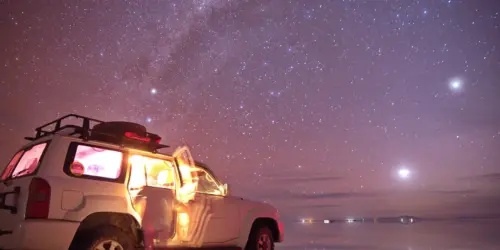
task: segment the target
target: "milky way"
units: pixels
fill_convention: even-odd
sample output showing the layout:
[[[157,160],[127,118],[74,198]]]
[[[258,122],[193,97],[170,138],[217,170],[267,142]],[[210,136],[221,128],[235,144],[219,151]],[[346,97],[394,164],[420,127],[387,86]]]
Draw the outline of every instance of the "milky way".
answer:
[[[500,88],[498,83],[500,68],[500,8],[497,1],[265,1],[184,0],[180,1],[90,1],[45,5],[38,1],[6,1],[0,9],[1,48],[0,53],[0,126],[2,130],[0,153],[4,162],[24,143],[22,137],[32,134],[32,128],[66,113],[77,113],[101,119],[134,121],[145,124],[172,145],[189,144],[198,159],[207,163],[239,195],[275,203],[288,218],[388,214],[486,213],[500,207],[498,181],[500,154]],[[412,172],[407,178],[397,178],[401,165]]]

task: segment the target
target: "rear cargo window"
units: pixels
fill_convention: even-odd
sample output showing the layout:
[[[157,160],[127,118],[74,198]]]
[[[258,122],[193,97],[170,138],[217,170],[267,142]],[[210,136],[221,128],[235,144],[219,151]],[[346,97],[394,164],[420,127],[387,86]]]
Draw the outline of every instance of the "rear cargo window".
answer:
[[[70,174],[74,176],[84,176],[97,177],[115,180],[119,177],[122,170],[122,165],[123,153],[118,151],[83,145],[77,145],[76,151],[69,167]]]
[[[42,155],[48,143],[42,143],[37,145],[36,145],[31,148],[27,150],[18,152],[13,158],[2,175],[2,180],[9,178],[15,178],[30,175],[34,173],[37,169],[39,165]]]
[[[3,173],[1,177],[1,180],[4,180],[8,178],[12,172],[14,168],[24,152],[25,151],[19,151],[18,154],[17,152],[7,166]]]

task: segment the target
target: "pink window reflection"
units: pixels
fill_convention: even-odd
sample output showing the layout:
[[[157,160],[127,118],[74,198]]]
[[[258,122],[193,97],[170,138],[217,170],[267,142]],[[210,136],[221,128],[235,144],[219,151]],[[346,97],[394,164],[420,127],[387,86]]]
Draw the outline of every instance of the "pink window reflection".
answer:
[[[4,180],[8,178],[12,172],[17,163],[24,152],[25,151],[19,151],[19,152],[15,154],[15,155],[9,163],[4,172],[2,175],[1,180]]]
[[[79,167],[83,166],[83,175],[101,177],[111,179],[115,179],[119,177],[121,171],[122,161],[122,153],[118,151],[110,150],[105,149],[79,145],[76,152],[74,160],[72,166]],[[71,170],[72,174],[75,171]]]
[[[12,177],[14,178],[32,174],[38,168],[40,159],[43,152],[47,144],[46,143],[42,143],[34,146],[23,154],[16,167],[12,173]]]

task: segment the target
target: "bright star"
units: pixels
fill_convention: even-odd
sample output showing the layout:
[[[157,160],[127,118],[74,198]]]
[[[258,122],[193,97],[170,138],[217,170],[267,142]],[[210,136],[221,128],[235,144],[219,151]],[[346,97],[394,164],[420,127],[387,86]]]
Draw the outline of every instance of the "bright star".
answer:
[[[147,117],[146,120],[147,123],[151,123],[152,122],[152,118],[151,117]]]
[[[459,78],[452,78],[449,83],[449,87],[452,91],[457,92],[462,90],[463,88],[463,81]]]
[[[451,85],[452,89],[459,89],[461,86],[461,82],[457,80],[456,80],[452,82],[451,81]]]
[[[150,90],[151,94],[153,94],[153,95],[157,93],[157,89],[153,88]]]
[[[410,170],[409,170],[405,168],[402,168],[398,170],[398,176],[402,179],[407,179],[409,178],[411,173]]]

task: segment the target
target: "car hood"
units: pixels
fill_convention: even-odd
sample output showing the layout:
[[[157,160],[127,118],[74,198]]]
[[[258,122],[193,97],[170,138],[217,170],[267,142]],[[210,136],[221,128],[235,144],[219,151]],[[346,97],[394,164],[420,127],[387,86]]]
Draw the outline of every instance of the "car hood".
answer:
[[[227,196],[226,198],[231,200],[232,202],[236,203],[240,206],[245,208],[247,208],[243,210],[258,210],[267,214],[272,215],[272,217],[276,217],[278,213],[278,210],[272,205],[268,203],[259,201],[252,200],[245,198],[237,196]]]

